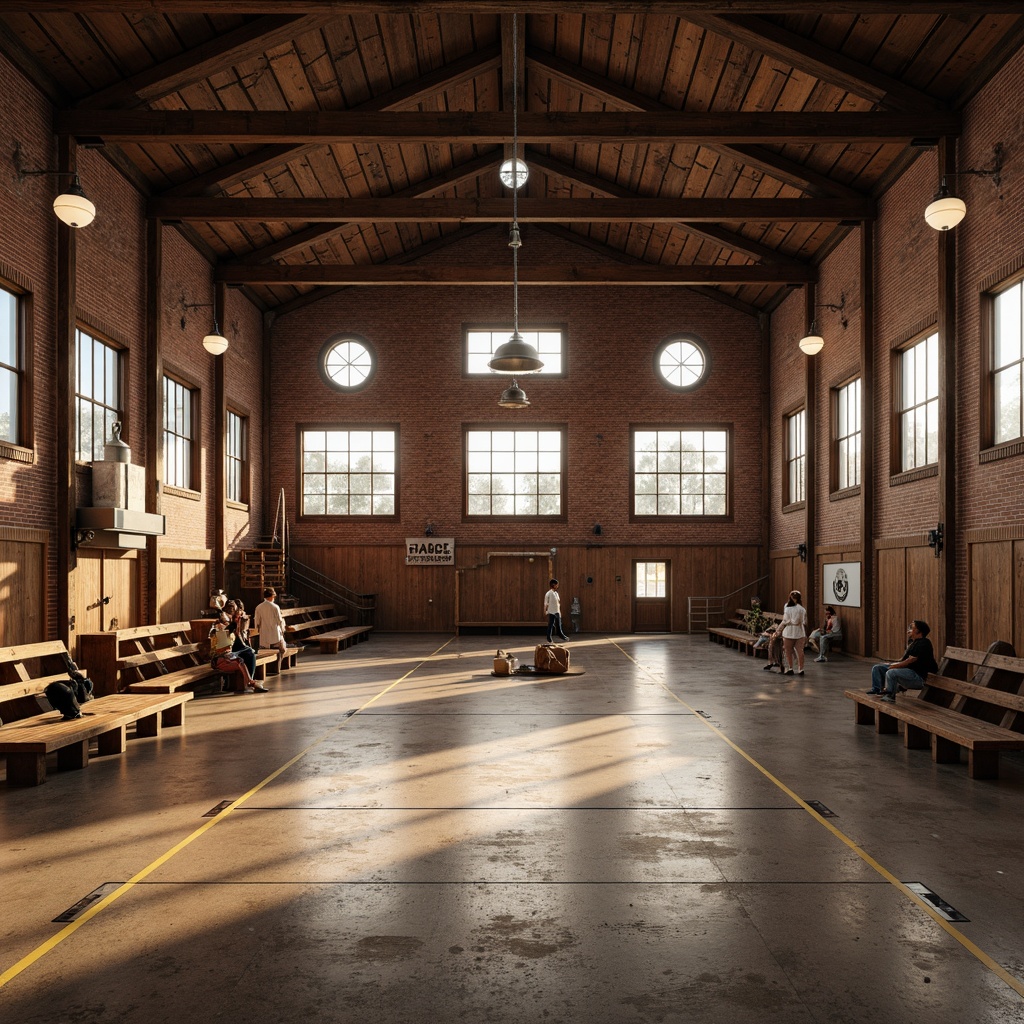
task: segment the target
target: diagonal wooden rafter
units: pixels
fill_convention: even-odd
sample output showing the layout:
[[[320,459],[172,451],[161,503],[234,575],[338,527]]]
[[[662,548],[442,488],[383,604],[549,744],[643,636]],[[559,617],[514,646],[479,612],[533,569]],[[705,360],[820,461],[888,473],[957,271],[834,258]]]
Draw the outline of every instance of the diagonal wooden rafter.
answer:
[[[511,218],[511,198],[412,199],[372,198],[348,200],[326,199],[237,199],[199,197],[175,199],[153,198],[147,204],[147,216],[167,221],[298,222],[344,222],[441,223],[508,222]],[[523,223],[622,222],[630,221],[672,223],[687,221],[696,223],[739,222],[836,222],[869,220],[875,217],[875,204],[872,200],[808,199],[568,199],[520,199],[518,219]]]
[[[299,35],[318,28],[332,19],[333,15],[321,14],[317,16],[269,16],[252,21],[91,95],[76,105],[82,109],[127,108],[149,103],[201,81],[235,63],[254,57],[279,44],[291,41]]]
[[[346,225],[335,223],[315,223],[306,228],[294,233],[247,254],[224,261],[226,265],[245,263],[257,263],[285,257],[319,242],[323,241],[343,230]],[[473,159],[437,176],[395,192],[388,198],[406,198],[429,197],[440,191],[450,189],[489,170],[496,173],[496,155],[488,154]]]
[[[698,13],[692,13],[686,20],[716,34],[730,39],[750,49],[773,57],[820,80],[837,86],[853,94],[892,109],[924,113],[947,108],[944,103],[896,79],[848,57],[838,51],[824,47],[764,18]]]
[[[108,111],[75,110],[58,112],[54,119],[54,133],[84,142],[185,143],[320,142],[488,144],[503,144],[512,135],[512,115],[508,112],[402,112],[398,113],[263,111]],[[650,143],[674,141],[750,144],[760,142],[847,143],[858,140],[880,143],[912,143],[926,128],[928,135],[957,136],[961,130],[961,118],[958,112],[941,111],[930,114],[925,125],[919,115],[900,112],[678,112],[614,111],[610,112],[523,112],[519,117],[519,138],[525,143],[548,144],[610,142]]]
[[[712,224],[694,224],[680,221],[678,225],[688,232],[720,244],[732,250],[769,263],[788,264],[795,266],[804,266],[803,261],[797,260],[769,247],[736,233]],[[529,158],[530,165],[552,175],[581,185],[604,196],[627,199],[642,198],[631,190],[553,159],[541,153],[532,153]]]
[[[485,47],[424,74],[415,79],[352,108],[353,112],[362,112],[396,110],[413,106],[438,93],[459,85],[499,66],[501,59],[498,45]],[[299,157],[319,147],[321,143],[297,145],[286,144],[265,146],[231,163],[204,173],[182,184],[165,191],[163,195],[198,195],[226,188]]]
[[[384,266],[349,265],[331,266],[320,264],[294,265],[220,266],[214,272],[214,281],[232,285],[419,286],[476,286],[513,285],[512,267],[501,264],[450,266]],[[688,265],[678,266],[578,263],[561,260],[548,264],[528,264],[518,269],[519,285],[556,286],[571,285],[594,286],[669,286],[808,283],[816,278],[817,270],[808,266],[798,270],[773,266]]]
[[[697,140],[705,148],[735,162],[751,166],[775,179],[814,195],[834,195],[852,198],[862,195],[858,191],[763,147],[757,146],[719,145],[707,140]],[[530,50],[527,56],[532,68],[558,78],[569,85],[622,108],[655,112],[668,112],[676,109],[551,54]]]

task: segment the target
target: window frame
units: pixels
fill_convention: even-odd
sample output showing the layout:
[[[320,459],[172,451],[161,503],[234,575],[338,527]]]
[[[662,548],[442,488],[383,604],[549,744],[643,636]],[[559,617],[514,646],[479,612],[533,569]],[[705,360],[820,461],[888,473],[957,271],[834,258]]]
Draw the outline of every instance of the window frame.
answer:
[[[830,494],[835,497],[853,496],[859,493],[863,476],[863,426],[864,420],[863,397],[863,376],[858,373],[830,389],[830,400],[831,441],[830,448]],[[840,435],[839,420],[843,393],[856,384],[858,391],[856,402],[858,428],[855,432]],[[857,482],[843,486],[840,479],[843,461],[841,447],[843,441],[847,441],[854,436],[858,437],[857,474]]]
[[[78,449],[80,438],[80,403],[85,401],[96,407],[114,411],[114,421],[121,424],[120,439],[126,443],[131,441],[126,406],[127,348],[97,328],[79,321],[75,327],[75,347],[74,431],[75,459],[78,464],[85,464],[104,459],[103,447],[111,439],[107,435],[103,437],[99,454],[90,458],[81,457]],[[94,355],[96,345],[115,354],[117,381],[116,408],[97,401],[91,396],[79,391],[83,336],[91,341]]]
[[[916,332],[910,339],[892,350],[891,374],[892,388],[891,400],[893,413],[891,425],[890,466],[891,482],[901,483],[937,475],[940,452],[936,451],[935,460],[904,468],[902,431],[904,414],[913,409],[935,401],[937,437],[941,435],[941,424],[938,420],[942,412],[940,401],[941,386],[937,387],[935,396],[927,398],[924,403],[915,403],[912,407],[904,408],[902,399],[904,387],[904,362],[906,354],[920,345],[926,344],[933,336],[936,340],[936,361],[941,360],[941,339],[938,325],[932,324],[924,330]]]
[[[160,394],[161,398],[161,485],[165,492],[194,496],[202,493],[201,466],[201,450],[202,446],[201,429],[201,389],[179,373],[165,366],[162,373]],[[185,390],[190,396],[189,425],[191,436],[187,437],[191,445],[189,462],[189,477],[188,486],[170,482],[167,478],[167,416],[166,385],[168,381]],[[172,434],[176,437],[185,435]]]
[[[0,265],[0,287],[13,297],[16,305],[15,318],[16,323],[15,352],[17,364],[9,368],[15,376],[16,409],[13,426],[14,437],[10,439],[0,439],[0,457],[20,462],[31,463],[35,462],[35,448],[33,407],[34,389],[31,383],[34,379],[33,369],[34,347],[33,339],[34,301],[31,289],[16,282],[14,273],[7,273],[7,265]]]
[[[322,346],[318,355],[318,370],[322,379],[328,387],[343,394],[351,394],[364,390],[372,384],[377,374],[379,367],[376,351],[371,342],[366,338],[353,332],[342,331],[331,335]],[[328,372],[326,364],[328,356],[335,347],[346,342],[356,343],[364,347],[370,357],[370,368],[364,381],[354,385],[344,385],[333,379]]]
[[[250,416],[229,404],[225,409],[224,468],[224,493],[226,503],[231,507],[247,511],[251,498],[251,477],[249,453],[250,432],[249,427]],[[240,437],[239,444],[242,453],[236,459],[231,453],[231,423],[233,417],[240,421]],[[239,497],[235,498],[230,497],[231,477],[229,466],[233,462],[238,464],[239,482]]]
[[[373,522],[397,522],[401,518],[401,431],[399,423],[333,422],[320,421],[316,422],[301,422],[296,424],[296,492],[297,497],[296,520],[305,523],[321,523],[358,524]],[[394,512],[385,514],[319,513],[306,513],[304,502],[304,433],[317,431],[358,431],[362,432],[389,431],[394,434]]]
[[[733,521],[734,467],[734,427],[732,423],[712,422],[682,423],[675,421],[669,423],[630,423],[629,428],[629,522],[634,523],[666,523],[693,522],[724,523]],[[646,431],[720,431],[726,434],[725,471],[725,512],[721,514],[702,513],[698,514],[679,513],[673,514],[641,514],[636,512],[636,478],[637,474],[636,445],[636,433]]]
[[[462,521],[476,523],[552,523],[567,522],[569,510],[568,452],[569,429],[567,423],[531,423],[512,426],[507,423],[481,422],[462,424]],[[512,433],[525,432],[557,432],[561,435],[560,452],[560,512],[552,515],[534,514],[470,514],[469,509],[469,434],[476,431]]]
[[[653,358],[653,364],[655,377],[661,385],[670,391],[680,395],[692,392],[700,388],[706,384],[710,376],[712,368],[711,354],[706,342],[699,336],[690,332],[680,332],[667,337],[656,347]],[[703,370],[696,380],[689,384],[681,385],[674,384],[665,377],[661,368],[661,358],[666,349],[675,344],[688,344],[700,352],[703,360]]]
[[[802,509],[806,506],[807,468],[807,410],[805,405],[801,404],[783,415],[782,429],[784,450],[782,491],[783,495],[783,511]],[[791,424],[799,417],[801,423],[802,451],[795,456],[792,451],[792,437]],[[802,471],[799,497],[793,498],[793,465],[799,463]]]
[[[489,322],[462,323],[461,353],[462,357],[462,378],[473,380],[493,379],[495,377],[512,377],[509,373],[490,370],[476,372],[469,369],[469,352],[468,347],[469,333],[475,331],[484,331],[503,334],[502,345],[511,335],[514,327],[511,323],[487,321]],[[535,332],[558,332],[561,339],[561,368],[558,372],[541,370],[519,375],[521,377],[539,377],[545,379],[562,379],[568,376],[569,337],[567,323],[543,322],[519,325],[520,334],[529,342],[528,334]]]
[[[988,462],[1024,453],[1024,422],[1021,434],[1003,441],[995,441],[995,415],[996,403],[995,380],[995,332],[996,322],[995,309],[999,296],[1015,288],[1021,289],[1021,313],[1022,359],[1017,361],[1021,378],[1021,390],[1024,392],[1024,272],[1018,272],[981,291],[981,334],[982,340],[980,366],[980,462]],[[1022,404],[1021,419],[1024,421],[1024,393],[1021,398]]]

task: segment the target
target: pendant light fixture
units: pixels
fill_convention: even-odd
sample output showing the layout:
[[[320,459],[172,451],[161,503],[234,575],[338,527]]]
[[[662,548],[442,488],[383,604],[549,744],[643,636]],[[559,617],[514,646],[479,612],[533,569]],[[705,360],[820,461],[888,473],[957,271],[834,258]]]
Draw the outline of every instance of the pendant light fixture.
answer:
[[[223,355],[227,350],[229,346],[229,342],[227,338],[221,335],[219,325],[215,317],[212,333],[206,335],[202,340],[203,347],[212,355],[216,356]]]
[[[975,176],[990,177],[997,188],[1001,182],[1001,173],[1005,156],[1003,144],[999,142],[994,145],[991,166],[987,168],[971,169],[944,174],[940,180],[940,187],[933,200],[925,209],[924,216],[929,226],[942,232],[950,230],[958,225],[966,216],[967,208],[963,199],[951,194],[947,186],[947,178],[954,178],[964,176]]]
[[[517,379],[513,377],[511,386],[504,391],[500,397],[498,403],[500,407],[506,408],[519,409],[528,407],[530,403],[525,393],[518,385]]]
[[[509,235],[509,245],[513,253],[513,332],[508,341],[497,349],[488,364],[490,369],[497,372],[517,374],[537,371],[543,367],[543,363],[534,347],[526,342],[518,332],[518,252],[522,244],[517,220],[518,210],[518,188],[513,186],[513,217]],[[512,147],[516,170],[515,176],[509,175],[509,179],[518,186],[526,181],[519,168],[520,163],[525,170],[525,164],[518,160],[518,128],[517,124],[518,90],[518,51],[517,14],[513,12],[513,136]],[[500,403],[503,407],[521,408],[528,404],[526,396],[513,380],[513,386],[503,394]],[[513,391],[522,396],[520,400],[514,396]],[[504,402],[509,396],[509,403]]]
[[[87,227],[96,217],[96,207],[85,195],[77,171],[57,171],[46,169],[25,169],[20,142],[16,142],[13,154],[13,162],[19,181],[35,176],[71,177],[71,184],[54,199],[52,206],[55,215],[65,224],[73,228]]]
[[[815,355],[821,351],[824,346],[824,339],[819,332],[817,320],[813,319],[808,333],[798,341],[798,345],[801,351],[808,356]],[[827,309],[841,314],[840,321],[844,329],[848,326],[848,320],[844,314],[845,306],[845,294],[841,292],[841,300],[839,304],[830,303],[816,304],[813,309]]]

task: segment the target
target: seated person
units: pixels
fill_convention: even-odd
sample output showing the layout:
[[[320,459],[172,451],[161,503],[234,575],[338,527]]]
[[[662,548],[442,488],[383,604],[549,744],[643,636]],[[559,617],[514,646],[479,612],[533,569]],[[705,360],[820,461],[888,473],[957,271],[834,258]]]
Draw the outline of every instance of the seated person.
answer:
[[[776,667],[782,670],[782,635],[778,625],[774,624],[769,626],[764,630],[755,644],[755,648],[767,647],[768,664],[762,668],[764,672]]]
[[[835,607],[828,604],[825,608],[825,619],[821,628],[815,630],[810,634],[809,641],[812,647],[820,652],[815,662],[827,662],[830,643],[838,643],[842,638],[842,633],[839,615]]]
[[[872,667],[872,686],[866,693],[878,696],[884,703],[895,703],[898,690],[921,689],[929,673],[937,670],[931,641],[927,639],[931,627],[922,620],[914,620],[908,627],[908,645],[899,661],[889,664],[877,664]]]
[[[267,692],[266,688],[254,682],[255,666],[255,652],[247,647],[237,652],[232,649],[237,639],[232,631],[229,616],[222,611],[210,631],[211,664],[214,670],[226,674],[238,674],[239,678],[234,689],[235,693]]]

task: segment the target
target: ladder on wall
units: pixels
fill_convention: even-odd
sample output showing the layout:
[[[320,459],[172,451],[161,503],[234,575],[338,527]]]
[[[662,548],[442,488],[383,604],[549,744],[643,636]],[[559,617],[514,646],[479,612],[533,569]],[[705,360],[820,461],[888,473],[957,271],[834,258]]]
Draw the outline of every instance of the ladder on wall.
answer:
[[[245,549],[241,551],[240,584],[243,589],[251,589],[262,590],[270,586],[281,592],[286,591],[287,575],[287,527],[285,499],[285,493],[283,487],[280,492],[271,537],[254,549]]]

